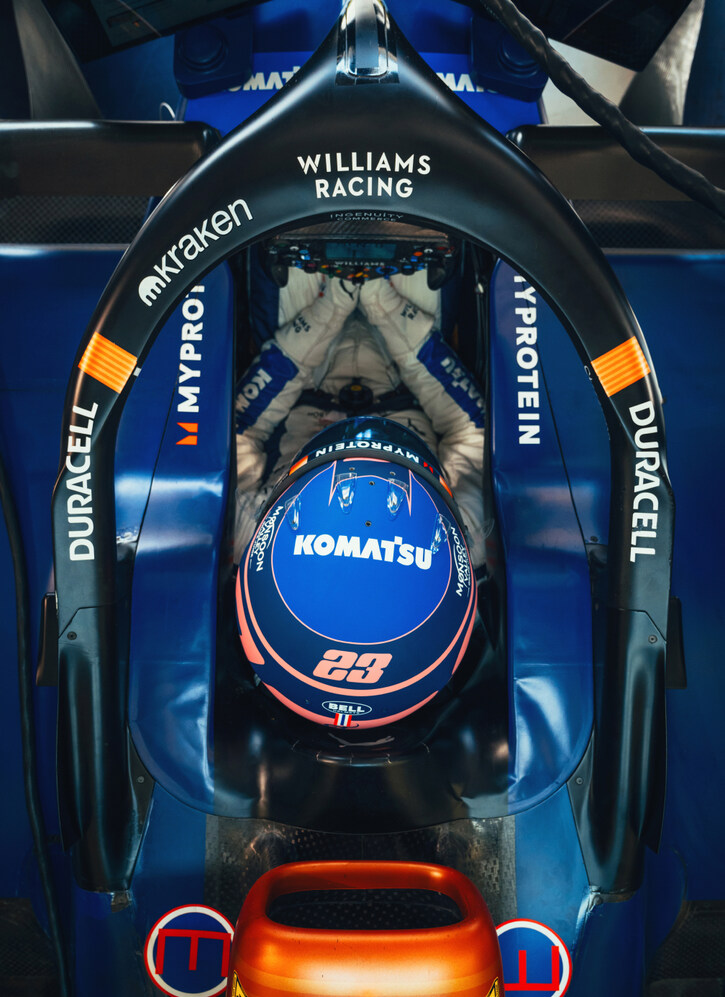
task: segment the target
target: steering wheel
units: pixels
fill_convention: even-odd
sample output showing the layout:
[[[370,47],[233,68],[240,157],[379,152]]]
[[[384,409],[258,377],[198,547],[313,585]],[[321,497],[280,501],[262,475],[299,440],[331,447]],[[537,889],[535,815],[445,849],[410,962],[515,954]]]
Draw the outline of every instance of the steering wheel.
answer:
[[[453,232],[503,258],[538,288],[568,331],[602,405],[610,436],[611,460],[607,650],[592,742],[580,770],[586,777],[574,805],[590,880],[605,892],[634,888],[641,874],[643,832],[656,804],[658,741],[664,714],[664,660],[674,520],[673,498],[667,472],[662,406],[652,362],[633,311],[604,257],[572,209],[543,175],[515,148],[450,93],[397,30],[380,0],[351,0],[336,26],[289,85],[196,165],[162,200],[121,260],[103,294],[77,352],[66,396],[61,461],[53,502],[55,574],[58,600],[61,736],[70,771],[65,787],[79,830],[75,850],[76,876],[88,889],[119,890],[129,882],[136,829],[131,794],[108,788],[127,785],[125,674],[115,647],[121,621],[115,591],[116,553],[113,458],[119,419],[135,377],[170,312],[207,271],[248,245],[293,225],[360,216],[403,220]],[[82,468],[92,476],[94,523],[91,543],[76,548],[68,536],[67,481]],[[643,513],[656,514],[646,547],[635,538]],[[637,474],[643,451],[650,461],[650,485],[643,493]],[[80,696],[89,707],[82,712],[73,706]]]

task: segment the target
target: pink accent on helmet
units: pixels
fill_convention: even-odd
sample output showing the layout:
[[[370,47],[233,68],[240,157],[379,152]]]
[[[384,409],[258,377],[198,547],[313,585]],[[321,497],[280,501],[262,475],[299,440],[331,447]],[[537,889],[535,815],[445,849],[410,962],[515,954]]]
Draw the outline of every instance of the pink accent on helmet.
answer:
[[[264,665],[265,661],[253,639],[243,607],[243,601],[241,595],[240,576],[238,573],[236,585],[236,602],[238,617],[240,625],[240,635],[242,644],[246,657],[251,664],[258,665]]]

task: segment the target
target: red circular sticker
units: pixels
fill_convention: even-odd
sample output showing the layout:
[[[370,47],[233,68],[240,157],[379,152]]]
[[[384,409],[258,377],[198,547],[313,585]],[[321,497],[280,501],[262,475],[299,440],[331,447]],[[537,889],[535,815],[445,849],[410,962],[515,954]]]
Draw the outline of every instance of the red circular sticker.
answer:
[[[558,934],[542,923],[527,919],[514,919],[499,925],[496,930],[501,951],[504,982],[504,993],[514,993],[519,997],[562,997],[570,985],[572,973],[572,961],[568,949]]]
[[[156,986],[170,997],[217,997],[226,991],[234,927],[224,915],[212,908],[204,905],[186,905],[171,910],[158,919],[150,931],[145,944],[144,955],[147,972]]]

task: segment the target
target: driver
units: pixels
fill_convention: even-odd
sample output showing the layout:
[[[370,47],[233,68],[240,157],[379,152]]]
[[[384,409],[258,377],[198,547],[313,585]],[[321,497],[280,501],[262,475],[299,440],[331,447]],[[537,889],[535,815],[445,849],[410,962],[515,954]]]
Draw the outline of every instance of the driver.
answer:
[[[249,368],[237,388],[236,412],[238,485],[234,560],[238,562],[237,611],[244,652],[263,683],[285,706],[318,723],[349,727],[377,726],[404,717],[430,700],[447,683],[463,656],[475,618],[475,569],[483,563],[482,471],[484,419],[483,400],[471,377],[436,329],[439,294],[428,289],[424,272],[355,284],[293,269],[280,297],[280,327]]]

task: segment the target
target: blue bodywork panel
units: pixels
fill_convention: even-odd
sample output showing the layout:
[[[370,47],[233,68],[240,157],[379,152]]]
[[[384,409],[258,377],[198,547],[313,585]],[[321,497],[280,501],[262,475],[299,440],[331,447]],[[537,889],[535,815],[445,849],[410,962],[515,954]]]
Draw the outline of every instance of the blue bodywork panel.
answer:
[[[719,425],[725,413],[717,382],[723,347],[711,335],[725,276],[725,259],[721,254],[641,255],[621,253],[609,258],[632,304],[656,361],[659,381],[665,400],[669,461],[677,499],[677,516],[672,587],[673,595],[681,599],[688,688],[668,691],[668,793],[661,849],[680,852],[688,868],[688,899],[721,897],[725,883],[725,866],[719,844],[719,820],[700,821],[698,814],[706,799],[717,809],[721,804],[712,797],[709,767],[725,751],[725,734],[712,717],[713,704],[721,699],[722,681],[715,663],[719,638],[719,588],[713,580],[712,548],[702,540],[703,523],[717,522],[717,498],[725,484],[723,462],[708,457],[708,427]],[[602,496],[607,497],[609,472],[606,427],[586,372],[550,308],[538,301],[538,342],[543,382],[556,422],[556,443],[565,459],[582,544],[606,542],[608,510]],[[510,270],[500,267],[494,289],[500,323],[502,300],[510,305]],[[509,445],[515,446],[519,423],[513,403],[509,411]],[[498,484],[501,515],[506,516],[507,478]],[[542,412],[541,445],[546,445]],[[523,455],[518,470],[525,478]],[[573,726],[572,717],[567,714],[566,727]]]
[[[184,120],[201,120],[213,125],[223,133],[227,133],[252,114],[285,85],[305,62],[311,53],[302,51],[263,51],[254,53],[253,74],[238,92],[228,94],[224,101],[217,94],[185,101]],[[520,101],[506,95],[487,91],[475,84],[471,77],[471,65],[469,56],[452,53],[440,54],[423,52],[423,56],[440,78],[467,104],[496,128],[504,132],[515,126],[540,122],[540,115],[536,104]]]
[[[232,431],[233,330],[231,286],[227,268],[217,268],[184,301],[166,326],[140,377],[157,384],[162,370],[168,390],[154,401],[163,433],[156,436],[152,481],[145,485],[140,471],[125,478],[129,493],[147,497],[134,568],[129,715],[134,740],[146,767],[160,784],[189,803],[210,807],[213,796],[209,720],[213,711],[213,699],[219,558],[232,555],[221,547],[222,528],[228,496]],[[150,414],[146,399],[132,399],[124,414],[136,413],[127,435],[144,436],[137,419],[147,424]],[[132,520],[140,525],[137,508]],[[202,577],[208,580],[202,588],[197,581]]]
[[[3,247],[0,259],[0,271],[5,289],[7,330],[14,330],[15,347],[3,367],[0,409],[2,416],[2,455],[10,477],[20,518],[28,570],[32,619],[30,629],[32,658],[37,661],[40,603],[45,593],[53,591],[52,544],[48,511],[58,464],[59,428],[67,382],[78,340],[86,324],[97,293],[110,276],[120,256],[118,249],[98,250]],[[15,593],[11,561],[4,557],[0,569],[4,610],[2,617],[3,646],[8,650],[6,666],[1,673],[3,701],[8,704],[7,723],[2,723],[3,737],[9,738],[3,757],[15,759],[4,775],[7,811],[18,815],[16,820],[2,822],[2,851],[7,857],[0,870],[5,896],[27,889],[21,878],[28,874],[22,860],[30,848],[30,833],[26,823],[17,704]],[[52,687],[37,688],[35,702],[41,786],[50,833],[57,833],[54,771],[56,692]],[[53,301],[53,312],[48,312],[47,301]]]
[[[590,736],[592,720],[592,668],[590,583],[585,548],[560,453],[555,424],[546,394],[542,360],[538,357],[538,337],[544,338],[537,292],[508,267],[500,265],[492,283],[491,418],[492,471],[496,488],[497,512],[504,540],[507,577],[510,693],[509,806],[514,812],[544,799],[567,780],[581,758]],[[560,352],[573,352],[568,336],[561,329],[549,347]]]

